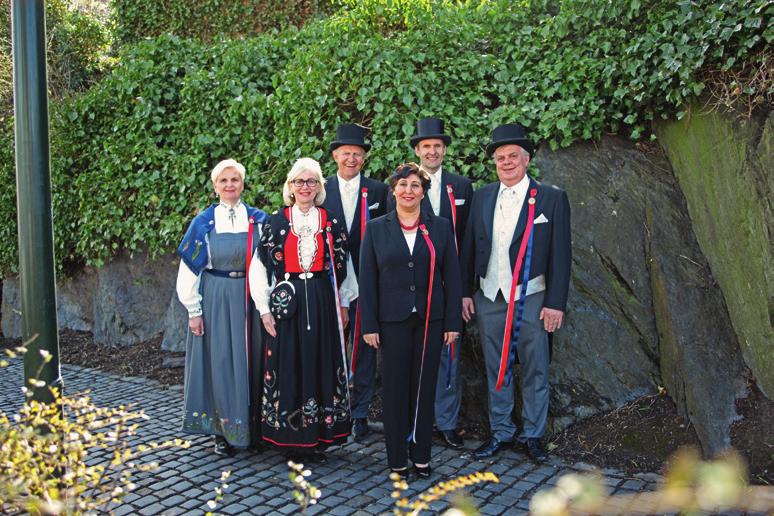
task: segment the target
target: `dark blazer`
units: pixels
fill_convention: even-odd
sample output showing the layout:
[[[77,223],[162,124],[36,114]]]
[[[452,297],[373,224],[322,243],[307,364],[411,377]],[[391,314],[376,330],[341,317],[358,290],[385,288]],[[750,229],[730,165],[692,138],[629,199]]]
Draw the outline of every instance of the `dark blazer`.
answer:
[[[457,209],[457,221],[456,226],[457,242],[461,249],[464,239],[464,235],[473,195],[473,189],[471,180],[466,177],[448,171],[444,168],[442,168],[440,205],[439,216],[452,222],[452,212],[447,187],[451,185]],[[431,204],[426,194],[421,205],[422,210],[433,213]],[[394,209],[395,203],[393,195],[389,193],[389,210]]]
[[[388,188],[386,184],[366,177],[361,174],[360,189],[367,188],[367,202],[371,219],[384,215],[388,210],[387,204]],[[346,228],[346,224],[337,174],[327,178],[326,187],[326,199],[322,206],[332,213]],[[348,246],[353,262],[355,273],[359,274],[359,257],[361,240],[360,235],[361,203],[358,195],[358,200],[350,230],[348,234]]]
[[[545,273],[546,279],[544,307],[565,311],[570,277],[571,251],[570,224],[570,210],[568,198],[565,192],[557,187],[544,185],[530,178],[529,190],[536,188],[535,219],[543,215],[548,221],[532,225],[534,232],[530,279]],[[493,223],[500,183],[496,182],[487,185],[475,192],[470,210],[460,258],[463,278],[463,296],[471,297],[477,281],[486,275],[492,248]],[[513,269],[527,222],[528,202],[524,201],[510,247],[510,262]]]
[[[395,211],[391,211],[386,215],[370,221],[360,251],[361,257],[359,283],[361,319],[363,333],[377,333],[380,329],[379,322],[398,322],[408,318],[416,306],[418,316],[424,320],[426,315],[429,280],[430,252],[421,231],[417,233],[413,253],[410,254]],[[430,316],[430,320],[443,320],[443,331],[462,331],[460,271],[450,223],[445,219],[422,210],[421,223],[425,224],[436,252],[436,260]]]

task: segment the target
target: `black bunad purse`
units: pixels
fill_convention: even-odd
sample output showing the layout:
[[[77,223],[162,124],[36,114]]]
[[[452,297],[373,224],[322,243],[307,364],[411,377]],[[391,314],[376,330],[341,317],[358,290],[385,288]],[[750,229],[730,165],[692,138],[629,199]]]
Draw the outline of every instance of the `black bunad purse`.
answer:
[[[276,319],[289,319],[293,317],[297,310],[298,299],[293,284],[288,281],[283,281],[276,284],[269,297],[270,311]]]

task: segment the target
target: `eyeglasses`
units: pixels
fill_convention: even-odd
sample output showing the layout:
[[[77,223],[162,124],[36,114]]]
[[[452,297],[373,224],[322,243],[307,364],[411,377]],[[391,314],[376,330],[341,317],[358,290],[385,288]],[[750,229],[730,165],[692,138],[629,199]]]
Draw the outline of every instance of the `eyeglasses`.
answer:
[[[311,179],[296,179],[292,181],[293,185],[298,188],[301,188],[305,185],[310,188],[316,187],[320,182],[319,180],[313,178]]]

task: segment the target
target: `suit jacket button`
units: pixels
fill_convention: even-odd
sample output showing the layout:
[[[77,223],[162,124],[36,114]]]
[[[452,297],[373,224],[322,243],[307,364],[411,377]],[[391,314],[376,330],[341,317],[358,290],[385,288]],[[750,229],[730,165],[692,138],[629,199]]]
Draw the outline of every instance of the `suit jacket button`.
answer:
[[[413,268],[414,264],[411,260],[409,263],[408,261],[408,266],[409,268]]]
[[[410,289],[410,291],[414,292],[415,290],[415,286],[413,285],[411,285],[409,289]]]

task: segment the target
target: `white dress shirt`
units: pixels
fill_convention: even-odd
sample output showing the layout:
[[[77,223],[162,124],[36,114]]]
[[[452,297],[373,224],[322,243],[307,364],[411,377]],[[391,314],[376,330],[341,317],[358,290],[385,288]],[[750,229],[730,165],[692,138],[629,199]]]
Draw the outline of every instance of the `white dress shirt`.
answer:
[[[181,259],[176,284],[176,291],[179,299],[188,312],[189,318],[201,316],[202,312],[201,303],[202,296],[199,292],[200,280],[200,275],[195,274]],[[214,210],[214,226],[213,230],[217,233],[239,233],[248,231],[249,224],[246,206],[239,200],[236,205],[232,207],[224,203],[220,203]],[[209,238],[206,234],[204,239],[207,243],[208,261],[205,269],[212,269],[209,245]],[[254,236],[254,241],[260,240],[260,232]]]
[[[342,203],[347,231],[348,234],[351,229],[358,202],[360,202],[360,174],[357,174],[353,179],[347,180],[338,175],[339,191]],[[347,278],[357,278],[352,259],[351,252],[347,254]],[[350,300],[354,300],[357,296],[348,300],[341,299],[342,305],[348,307]]]
[[[429,201],[435,215],[440,216],[442,180],[442,167],[440,167],[435,173],[431,173],[428,169],[424,169],[428,174],[431,181],[430,186],[427,193]]]
[[[325,249],[318,249],[318,241],[316,237],[320,227],[320,221],[319,210],[315,207],[310,208],[305,215],[295,204],[291,209],[291,213],[293,221],[293,230],[298,236],[298,254],[302,270],[308,270],[313,263],[316,256]],[[250,266],[249,274],[250,293],[257,310],[263,315],[269,312],[269,295],[273,287],[268,282],[266,269],[262,262],[254,256]],[[353,271],[351,276],[349,272],[339,288],[341,307],[349,307],[351,301],[358,297],[358,284]]]
[[[487,299],[494,301],[498,292],[502,292],[505,299],[509,299],[513,273],[510,261],[509,251],[519,217],[529,186],[529,179],[526,174],[519,183],[510,187],[500,184],[493,220],[492,250],[487,270],[486,276],[481,279],[481,290]]]
[[[357,174],[353,179],[347,180],[338,175],[339,191],[343,208],[347,231],[349,232],[351,229],[354,217],[360,197],[360,174]]]

